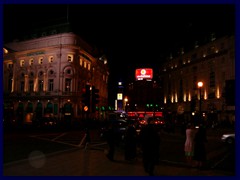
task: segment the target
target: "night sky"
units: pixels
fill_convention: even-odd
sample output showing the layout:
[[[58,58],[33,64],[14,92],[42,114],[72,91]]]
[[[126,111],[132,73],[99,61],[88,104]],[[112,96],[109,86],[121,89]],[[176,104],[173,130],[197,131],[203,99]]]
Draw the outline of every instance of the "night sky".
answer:
[[[8,41],[14,39],[28,31],[40,22],[44,22],[56,19],[62,19],[70,22],[73,26],[74,31],[82,37],[85,41],[101,50],[107,56],[110,68],[110,82],[112,86],[116,86],[119,79],[126,83],[134,79],[135,68],[144,67],[149,67],[155,69],[162,64],[170,54],[176,55],[182,46],[186,51],[194,46],[196,40],[200,44],[205,42],[207,37],[213,32],[218,36],[226,34],[233,33],[235,29],[235,8],[234,4],[192,5],[176,4],[168,5],[158,4],[108,5],[99,4],[85,5],[81,4],[69,5],[64,4],[44,5],[18,5],[3,5],[4,32],[3,40]]]

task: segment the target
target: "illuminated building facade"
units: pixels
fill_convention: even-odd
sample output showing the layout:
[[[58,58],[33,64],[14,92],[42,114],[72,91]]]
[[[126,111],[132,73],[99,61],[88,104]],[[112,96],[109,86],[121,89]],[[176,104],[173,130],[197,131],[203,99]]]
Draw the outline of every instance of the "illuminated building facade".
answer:
[[[34,119],[45,116],[52,116],[58,118],[61,122],[67,119],[76,120],[80,120],[87,117],[102,119],[101,107],[99,111],[93,111],[89,106],[87,111],[84,111],[84,107],[82,94],[86,91],[86,85],[99,89],[99,107],[108,106],[108,81],[109,73],[107,59],[103,56],[100,57],[95,54],[90,46],[77,35],[71,32],[59,33],[53,33],[53,34],[37,37],[33,39],[12,42],[4,44],[3,82],[4,98],[4,119],[10,119],[15,118],[16,121],[22,121],[22,123],[31,123]]]
[[[194,114],[201,110],[203,118],[209,121],[223,121],[228,120],[231,122],[235,121],[235,76],[235,45],[234,36],[225,36],[218,39],[214,38],[208,43],[201,46],[197,46],[192,50],[186,53],[182,52],[176,57],[172,57],[161,67],[161,75],[163,91],[164,103],[165,108],[172,112],[176,113],[178,117],[182,116],[186,121],[192,118]],[[199,80],[203,83],[199,92],[198,84]],[[200,100],[200,91],[202,95]]]

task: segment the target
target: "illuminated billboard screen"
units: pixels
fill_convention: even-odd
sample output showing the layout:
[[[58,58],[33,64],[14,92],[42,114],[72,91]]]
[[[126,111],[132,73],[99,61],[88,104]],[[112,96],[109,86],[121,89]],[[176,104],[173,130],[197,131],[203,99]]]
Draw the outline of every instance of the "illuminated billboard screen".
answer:
[[[136,80],[140,80],[147,79],[151,80],[153,77],[153,70],[150,68],[142,68],[140,69],[136,69],[135,74],[135,76]]]
[[[123,94],[122,93],[118,93],[117,96],[117,100],[122,100],[123,98]]]

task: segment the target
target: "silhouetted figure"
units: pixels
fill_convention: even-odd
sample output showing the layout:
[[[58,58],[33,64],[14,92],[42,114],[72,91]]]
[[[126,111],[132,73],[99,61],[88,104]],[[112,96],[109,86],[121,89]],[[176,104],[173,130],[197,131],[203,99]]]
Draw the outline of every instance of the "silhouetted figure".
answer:
[[[206,160],[206,152],[205,143],[207,142],[206,131],[205,127],[202,125],[200,125],[199,128],[196,133],[194,140],[194,159],[196,162],[196,167],[201,168],[203,167],[204,163]]]
[[[143,164],[145,172],[146,172],[151,176],[155,175],[154,174],[154,170],[155,166],[159,161],[159,152],[160,140],[160,136],[154,124],[151,124],[151,119],[153,118],[148,118],[148,123],[141,131],[140,135],[140,139],[142,150]]]
[[[126,131],[125,138],[125,160],[134,160],[136,158],[137,146],[137,135],[135,127],[133,125],[129,125]]]
[[[114,160],[115,148],[117,139],[115,130],[114,129],[113,125],[110,124],[107,131],[106,132],[106,138],[109,148],[107,156],[109,160],[113,161]]]
[[[88,146],[91,141],[90,133],[89,128],[86,128],[85,131],[85,137],[86,135],[85,140],[86,143],[85,144],[85,150],[86,150]]]

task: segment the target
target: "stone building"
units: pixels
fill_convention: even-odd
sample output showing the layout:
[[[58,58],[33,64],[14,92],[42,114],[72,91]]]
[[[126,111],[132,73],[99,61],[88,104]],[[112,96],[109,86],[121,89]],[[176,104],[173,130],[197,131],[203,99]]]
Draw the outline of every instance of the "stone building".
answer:
[[[170,57],[166,63],[165,62],[160,71],[162,81],[164,104],[166,110],[171,112],[176,115],[176,119],[187,120],[195,119],[196,115],[201,113],[201,117],[209,124],[216,122],[228,120],[233,124],[235,120],[235,74],[235,38],[233,35],[229,35],[218,38],[212,38],[210,42],[199,46],[196,44],[195,48],[187,52],[182,51],[175,57]],[[203,86],[198,88],[198,82],[202,82]]]
[[[87,118],[104,119],[104,112],[101,112],[101,107],[108,106],[108,85],[109,71],[106,57],[97,55],[91,46],[74,33],[70,32],[61,32],[57,30],[42,34],[33,38],[6,43],[4,44],[3,80],[4,102],[4,121],[15,121],[22,124],[29,123],[31,124],[33,120],[46,116],[53,116],[61,122],[68,121],[76,121]],[[83,95],[86,91],[86,87],[94,88],[99,90],[99,102],[97,111],[93,110],[94,106],[90,105],[86,108],[83,102]]]

